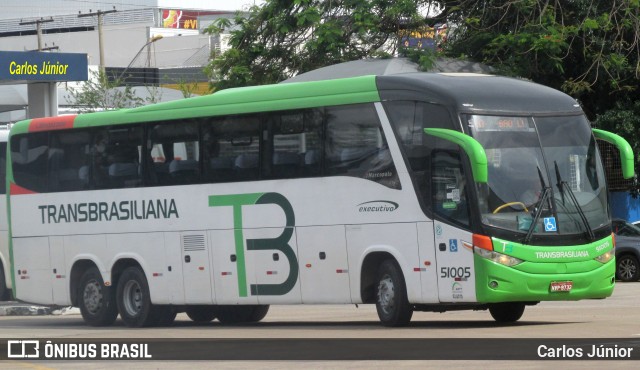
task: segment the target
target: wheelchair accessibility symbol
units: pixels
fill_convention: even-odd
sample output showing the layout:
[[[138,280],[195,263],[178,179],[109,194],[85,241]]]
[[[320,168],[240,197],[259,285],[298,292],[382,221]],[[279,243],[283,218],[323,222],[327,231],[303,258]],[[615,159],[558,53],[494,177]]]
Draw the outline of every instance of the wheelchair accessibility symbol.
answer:
[[[552,232],[557,231],[556,221],[555,217],[549,217],[543,219],[545,230],[547,232]]]

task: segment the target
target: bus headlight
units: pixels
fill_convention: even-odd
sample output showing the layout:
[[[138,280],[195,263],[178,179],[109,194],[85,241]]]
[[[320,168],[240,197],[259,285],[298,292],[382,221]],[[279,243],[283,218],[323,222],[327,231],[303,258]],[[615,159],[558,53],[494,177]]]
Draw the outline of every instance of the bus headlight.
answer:
[[[597,261],[604,264],[612,260],[614,256],[615,255],[613,250],[612,250],[605,253],[594,258]]]
[[[519,264],[523,262],[523,260],[510,256],[493,251],[490,251],[485,249],[474,247],[474,253],[482,257],[490,260],[497,263],[507,266],[514,266]]]

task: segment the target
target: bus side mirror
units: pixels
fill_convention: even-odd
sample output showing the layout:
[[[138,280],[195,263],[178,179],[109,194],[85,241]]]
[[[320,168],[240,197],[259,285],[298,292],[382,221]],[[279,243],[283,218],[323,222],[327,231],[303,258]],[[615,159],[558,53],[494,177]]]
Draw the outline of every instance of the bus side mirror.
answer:
[[[617,148],[620,154],[622,174],[625,179],[631,179],[634,175],[634,156],[633,151],[629,143],[625,139],[618,135],[610,132],[598,129],[592,129],[593,133],[596,139],[602,140],[612,144]]]
[[[451,142],[461,147],[470,159],[471,163],[473,178],[475,182],[482,183],[486,183],[488,178],[488,163],[485,151],[481,144],[472,137],[460,132],[448,129],[432,128],[425,128],[424,131],[427,135],[431,135]]]

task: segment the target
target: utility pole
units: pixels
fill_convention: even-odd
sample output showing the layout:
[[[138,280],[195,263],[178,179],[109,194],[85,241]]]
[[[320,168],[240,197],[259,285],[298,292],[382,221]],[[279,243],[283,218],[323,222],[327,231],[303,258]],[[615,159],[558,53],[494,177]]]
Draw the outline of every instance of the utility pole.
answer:
[[[52,17],[48,18],[50,19],[45,19],[41,18],[37,20],[21,22],[20,21],[19,25],[31,25],[36,24],[37,35],[38,49],[36,50],[41,51],[42,49],[42,26],[41,28],[42,23],[46,23],[54,21]]]
[[[103,75],[105,71],[104,53],[103,34],[102,24],[103,26],[103,17],[104,15],[117,12],[114,5],[112,10],[107,11],[103,11],[99,10],[95,12],[89,11],[91,12],[83,14],[79,12],[78,18],[94,16],[97,16],[98,24],[99,48],[99,56],[100,70]]]

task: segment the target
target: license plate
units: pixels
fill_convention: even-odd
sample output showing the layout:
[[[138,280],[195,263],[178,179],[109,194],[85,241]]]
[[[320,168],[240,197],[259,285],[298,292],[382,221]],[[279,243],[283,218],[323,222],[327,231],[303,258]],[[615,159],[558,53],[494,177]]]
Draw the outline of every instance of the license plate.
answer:
[[[551,282],[550,285],[550,291],[553,292],[566,292],[571,291],[573,283],[572,281],[563,281],[561,282]]]

